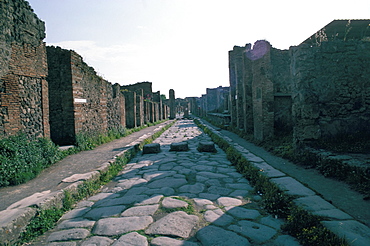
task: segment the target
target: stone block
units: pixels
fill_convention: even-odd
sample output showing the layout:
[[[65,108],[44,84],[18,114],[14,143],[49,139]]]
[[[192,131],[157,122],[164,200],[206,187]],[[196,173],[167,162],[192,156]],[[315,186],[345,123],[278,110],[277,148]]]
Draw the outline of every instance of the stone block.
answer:
[[[189,150],[188,143],[186,142],[179,142],[175,143],[171,143],[170,147],[170,151],[187,151]]]
[[[217,151],[213,142],[209,141],[203,141],[199,143],[197,150],[200,152],[213,152],[213,153],[217,152]]]
[[[151,143],[153,144],[148,144],[144,145],[143,150],[143,154],[147,154],[158,153],[161,151],[160,146],[160,144],[158,143]]]

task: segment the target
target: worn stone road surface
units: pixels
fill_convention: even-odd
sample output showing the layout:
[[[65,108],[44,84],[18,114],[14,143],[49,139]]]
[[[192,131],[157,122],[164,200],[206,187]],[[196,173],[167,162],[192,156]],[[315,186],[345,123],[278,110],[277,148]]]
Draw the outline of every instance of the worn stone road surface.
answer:
[[[31,245],[83,245],[158,245],[167,246],[186,245],[190,246],[201,245],[210,245],[225,246],[238,245],[242,246],[251,245],[300,245],[293,237],[281,233],[280,228],[282,221],[273,217],[264,211],[259,205],[260,197],[252,193],[252,188],[247,180],[238,173],[226,158],[226,154],[216,146],[217,153],[207,152],[200,152],[196,149],[200,143],[211,139],[199,130],[191,120],[181,120],[154,141],[161,146],[161,153],[139,155],[132,160],[116,178],[99,193],[79,203],[75,209],[65,214],[59,222],[57,227],[35,241]],[[171,151],[171,144],[187,142],[189,151]],[[249,158],[259,158],[251,154]]]

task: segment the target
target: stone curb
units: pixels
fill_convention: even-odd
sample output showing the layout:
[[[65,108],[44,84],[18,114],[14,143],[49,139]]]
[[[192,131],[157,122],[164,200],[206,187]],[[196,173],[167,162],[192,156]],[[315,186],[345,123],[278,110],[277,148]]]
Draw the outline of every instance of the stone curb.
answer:
[[[327,218],[327,220],[321,222],[324,226],[338,236],[344,238],[352,245],[370,245],[370,228],[356,220],[351,216],[333,205],[316,194],[316,192],[307,187],[303,184],[271,166],[261,158],[254,154],[237,143],[233,143],[233,140],[228,137],[221,134],[216,128],[200,119],[198,119],[202,125],[205,125],[213,133],[226,140],[252,164],[261,170],[264,175],[270,179],[270,181],[279,186],[285,193],[296,196],[293,202],[307,211],[312,214],[322,216]]]
[[[155,128],[152,133],[146,134],[126,145],[127,149],[117,154],[114,158],[103,163],[94,171],[82,174],[75,174],[63,180],[71,184],[63,189],[54,192],[46,191],[40,193],[36,193],[17,202],[9,206],[6,210],[0,211],[0,237],[1,239],[0,246],[10,245],[18,239],[21,233],[29,223],[35,215],[38,209],[43,210],[53,207],[61,208],[63,204],[62,203],[64,196],[64,192],[68,191],[72,193],[77,192],[78,186],[84,183],[84,181],[91,180],[96,180],[100,178],[101,174],[107,172],[110,166],[115,162],[117,158],[129,151],[136,153],[139,151],[139,145],[146,139],[150,138],[155,133],[159,131],[164,127],[171,123],[173,121],[165,121],[166,124],[162,124]]]

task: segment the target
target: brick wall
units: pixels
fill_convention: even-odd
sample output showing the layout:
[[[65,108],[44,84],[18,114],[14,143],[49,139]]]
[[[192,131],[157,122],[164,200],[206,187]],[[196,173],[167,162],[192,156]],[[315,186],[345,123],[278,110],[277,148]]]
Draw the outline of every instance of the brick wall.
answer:
[[[111,128],[125,127],[126,123],[125,104],[125,99],[121,92],[118,84],[114,85],[98,76],[93,68],[88,66],[76,52],[69,50],[65,50],[58,47],[47,47],[49,74],[48,78],[49,86],[51,136],[52,140],[60,145],[71,144],[75,143],[77,133],[89,133],[93,134],[100,133],[105,133]]]
[[[49,121],[48,94],[48,85],[46,81],[47,71],[45,44],[41,41],[45,38],[45,24],[35,15],[27,2],[22,0],[15,0],[11,1],[5,0],[0,2],[0,16],[2,23],[2,28],[0,34],[0,123],[0,138],[20,132],[24,132],[30,137],[50,137]]]

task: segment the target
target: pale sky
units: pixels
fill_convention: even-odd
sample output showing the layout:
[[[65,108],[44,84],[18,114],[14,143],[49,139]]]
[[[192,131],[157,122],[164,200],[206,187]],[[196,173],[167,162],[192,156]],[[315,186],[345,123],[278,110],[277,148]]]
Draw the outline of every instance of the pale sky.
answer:
[[[339,1],[335,0],[312,0],[308,1],[286,0],[156,0],[28,0],[31,6],[40,19],[46,22],[46,44],[74,50],[83,57],[84,61],[91,66],[108,81],[125,85],[146,81],[153,82],[153,91],[160,91],[168,97],[168,89],[174,89],[176,98],[199,97],[206,92],[206,88],[215,88],[219,86],[229,86],[228,69],[228,52],[234,45],[241,46],[263,39],[269,41],[274,48],[285,49],[300,43],[334,19],[370,19],[370,0]]]

